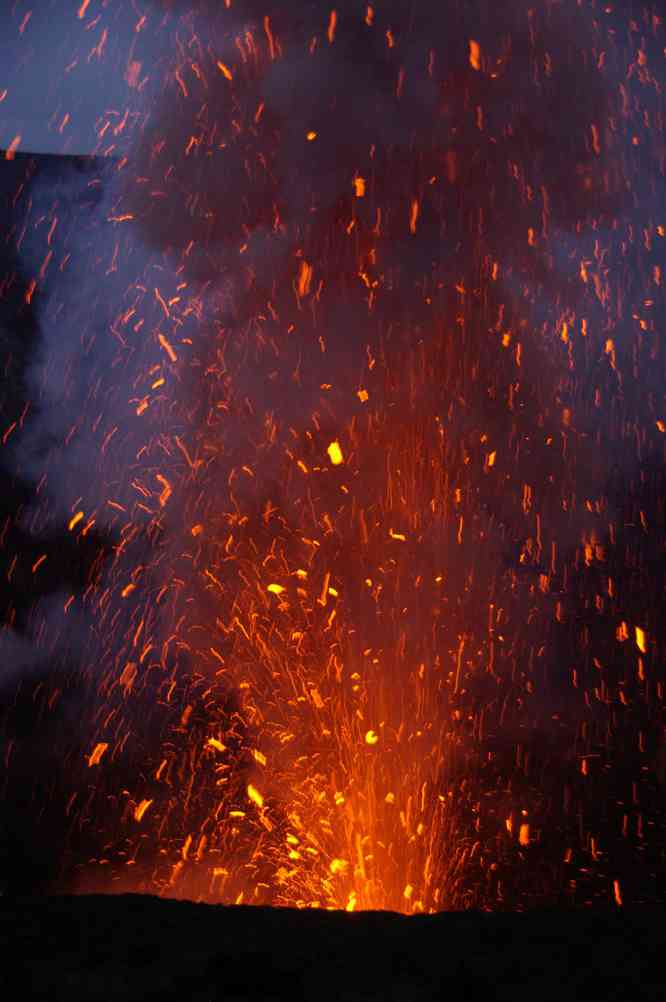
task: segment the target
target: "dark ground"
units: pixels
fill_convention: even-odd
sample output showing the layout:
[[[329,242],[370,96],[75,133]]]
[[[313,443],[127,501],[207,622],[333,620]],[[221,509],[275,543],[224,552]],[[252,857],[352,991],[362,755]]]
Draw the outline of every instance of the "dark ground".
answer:
[[[3,998],[77,1002],[137,1002],[144,1000],[215,1002],[289,1000],[293,1002],[374,999],[402,1001],[438,999],[531,1000],[577,1000],[581,1002],[653,1000],[666,997],[663,956],[666,939],[663,909],[568,912],[562,910],[512,914],[459,912],[409,918],[390,913],[336,913],[238,906],[221,907],[132,895],[92,896],[6,899],[0,905]]]

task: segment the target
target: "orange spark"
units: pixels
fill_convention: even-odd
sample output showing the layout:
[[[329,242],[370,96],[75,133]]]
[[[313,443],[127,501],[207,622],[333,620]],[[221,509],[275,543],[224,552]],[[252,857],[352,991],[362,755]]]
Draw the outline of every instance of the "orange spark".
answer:
[[[308,294],[311,282],[313,269],[306,261],[302,261],[301,264],[298,282],[298,295],[301,298]]]
[[[171,345],[163,334],[159,333],[158,336],[158,341],[169,357],[171,361],[175,363],[177,360],[177,356],[174,350]]]
[[[263,20],[263,24],[269,47],[269,56],[272,62],[275,57],[275,49],[274,38],[271,31],[270,23],[270,19],[268,15],[266,15]]]
[[[226,750],[226,746],[222,742],[215,738],[212,737],[208,739],[207,744],[209,747],[213,748],[218,751],[222,752]]]
[[[481,68],[481,50],[478,42],[474,40],[469,40],[469,61],[470,65],[474,70],[479,71]]]
[[[233,80],[233,76],[231,72],[226,65],[222,62],[218,60],[217,65],[224,76],[227,80],[231,81]]]
[[[156,474],[157,481],[162,485],[163,489],[159,497],[159,503],[161,507],[165,507],[172,493],[172,487],[168,480],[160,474]]]
[[[69,531],[72,531],[79,522],[83,520],[84,516],[84,511],[79,511],[69,520],[68,527]]]
[[[143,799],[135,809],[134,814],[135,820],[140,822],[153,801],[152,799]]]
[[[410,225],[409,227],[412,234],[416,234],[416,226],[419,214],[419,204],[418,200],[414,199],[411,204],[410,215]]]
[[[21,141],[22,137],[19,133],[12,140],[10,144],[6,150],[5,155],[6,160],[13,160],[15,156],[15,153]]]
[[[328,25],[327,34],[329,44],[332,44],[334,40],[337,21],[337,13],[334,8],[330,13],[329,21]]]
[[[108,748],[108,743],[101,742],[97,744],[88,758],[88,766],[92,767],[99,764],[104,754]]]
[[[361,198],[365,196],[366,186],[365,179],[361,177],[356,177],[353,182],[356,196],[357,198]]]

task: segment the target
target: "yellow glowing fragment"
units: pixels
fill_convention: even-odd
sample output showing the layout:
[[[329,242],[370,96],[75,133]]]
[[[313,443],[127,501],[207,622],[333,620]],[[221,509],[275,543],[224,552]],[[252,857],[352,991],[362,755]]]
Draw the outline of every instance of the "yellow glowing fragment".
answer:
[[[375,731],[370,730],[365,733],[365,740],[366,744],[371,745],[375,745],[379,742],[379,738]]]
[[[223,753],[226,749],[226,746],[219,740],[212,737],[207,740],[207,746],[215,749]]]
[[[330,460],[333,465],[339,465],[343,463],[343,455],[341,447],[338,441],[334,440],[328,445],[327,452]]]
[[[363,403],[367,401],[369,397],[368,391],[364,389],[360,389],[357,391],[357,395],[360,401]]]
[[[317,132],[313,131],[309,131],[306,136],[307,140],[309,141],[313,141],[315,140],[317,136]]]
[[[265,766],[267,763],[267,759],[265,755],[257,749],[253,749],[252,754],[255,760],[260,764]]]
[[[305,570],[300,568],[298,569],[297,569],[295,573],[297,577],[301,580],[305,580],[308,576],[308,572]]]
[[[493,467],[496,459],[496,451],[492,451],[488,456],[487,459],[487,463],[488,467]]]
[[[519,834],[519,843],[522,845],[528,845],[530,840],[530,825],[526,823],[520,825]]]
[[[413,887],[411,884],[407,884],[404,889],[403,896],[406,900],[410,900],[413,894]]]
[[[469,63],[472,68],[478,71],[481,69],[481,63],[480,58],[481,52],[479,43],[472,39],[469,42]]]
[[[348,868],[349,864],[347,860],[338,858],[334,858],[331,862],[329,868],[332,874],[344,873]]]
[[[134,817],[136,821],[141,821],[144,815],[153,801],[151,800],[143,799],[136,808],[134,812]]]
[[[643,653],[647,652],[646,640],[646,636],[645,631],[641,628],[637,626],[635,629],[635,634],[636,644],[639,650]]]
[[[88,763],[89,767],[99,764],[104,754],[108,748],[108,743],[101,743],[101,742],[96,745],[88,759]]]
[[[661,433],[666,433],[666,424],[662,421],[657,419],[656,424],[656,425],[658,429]]]
[[[272,593],[278,595],[282,594],[285,590],[283,586],[275,583],[268,584],[267,591]]]
[[[390,528],[389,533],[390,538],[400,541],[406,541],[406,537],[404,534],[396,532]]]
[[[70,520],[68,524],[68,528],[71,532],[74,528],[79,522],[83,520],[84,516],[83,511],[78,511]]]
[[[357,901],[357,896],[355,891],[351,891],[349,895],[348,902],[345,910],[352,913],[355,909]]]
[[[394,804],[395,802],[395,796],[393,792],[388,792],[385,798],[385,802],[390,805]]]
[[[235,810],[229,812],[229,816],[233,818],[243,818],[246,816],[246,812],[242,811]]]
[[[355,194],[357,198],[361,198],[365,196],[366,187],[366,183],[364,178],[360,177],[354,177],[354,184]]]
[[[263,807],[264,799],[260,792],[250,783],[247,788],[247,794],[250,800],[254,802],[259,808]]]
[[[233,79],[232,73],[225,64],[218,60],[217,65],[218,67],[226,79],[230,81]]]

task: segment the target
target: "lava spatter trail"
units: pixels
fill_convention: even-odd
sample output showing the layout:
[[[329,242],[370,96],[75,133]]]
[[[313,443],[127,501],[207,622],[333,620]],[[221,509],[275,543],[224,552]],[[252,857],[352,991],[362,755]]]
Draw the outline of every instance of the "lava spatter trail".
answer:
[[[96,560],[82,594],[63,591],[34,604],[29,627],[40,665],[62,665],[79,680],[66,728],[61,668],[34,690],[58,768],[45,796],[62,841],[60,888],[149,891],[214,901],[414,912],[456,907],[512,908],[563,900],[579,904],[650,900],[662,860],[656,847],[663,766],[663,640],[658,612],[663,592],[663,457],[666,438],[659,322],[663,314],[663,25],[657,14],[584,4],[444,5],[263,5],[233,1],[220,5],[163,3],[146,14],[167,40],[133,116],[118,108],[97,123],[100,144],[125,120],[126,147],[55,192],[52,182],[31,185],[20,244],[43,337],[26,377],[36,410],[12,446],[16,470],[34,482],[34,500],[19,516],[35,537],[60,525],[82,547],[93,530],[105,532],[113,553]],[[9,715],[9,770],[27,784],[34,741],[14,735]]]

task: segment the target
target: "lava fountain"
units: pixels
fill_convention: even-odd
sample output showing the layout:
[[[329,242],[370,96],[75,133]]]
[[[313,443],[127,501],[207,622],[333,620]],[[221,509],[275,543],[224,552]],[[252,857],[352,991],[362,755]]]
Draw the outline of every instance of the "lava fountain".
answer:
[[[659,168],[634,160],[635,147],[661,126],[651,109],[650,47],[662,24],[646,14],[641,43],[619,39],[616,19],[593,3],[512,3],[473,22],[466,4],[359,4],[342,8],[226,2],[220,6],[166,4],[150,13],[172,48],[153,103],[132,118],[115,109],[98,122],[98,151],[116,158],[79,183],[98,200],[75,207],[79,230],[63,233],[53,190],[35,191],[27,256],[35,260],[46,345],[31,378],[43,409],[17,445],[17,462],[47,483],[31,509],[33,532],[60,515],[80,542],[95,526],[107,533],[110,555],[95,564],[83,596],[64,595],[34,612],[41,649],[81,663],[77,740],[53,738],[68,772],[54,796],[65,818],[63,886],[148,891],[209,901],[418,912],[471,905],[500,908],[543,827],[560,810],[540,794],[539,781],[508,782],[501,741],[522,749],[521,735],[544,734],[559,771],[569,768],[573,732],[597,711],[560,664],[560,627],[571,615],[569,580],[580,558],[603,571],[605,526],[616,518],[604,489],[627,423],[607,416],[603,394],[614,399],[631,340],[624,327],[631,291],[612,278],[628,254],[632,227],[656,237],[651,202],[632,204],[630,181]],[[641,659],[648,655],[649,624],[629,621],[635,641]],[[67,416],[54,436],[50,409],[57,403]],[[106,143],[131,131],[127,156]],[[559,863],[550,858],[546,888],[558,886]],[[633,424],[656,428],[648,403]],[[661,271],[651,264],[645,280],[657,294]],[[597,609],[614,600],[608,575]],[[50,255],[52,242],[62,262],[56,278]],[[132,88],[142,74],[133,52]]]

